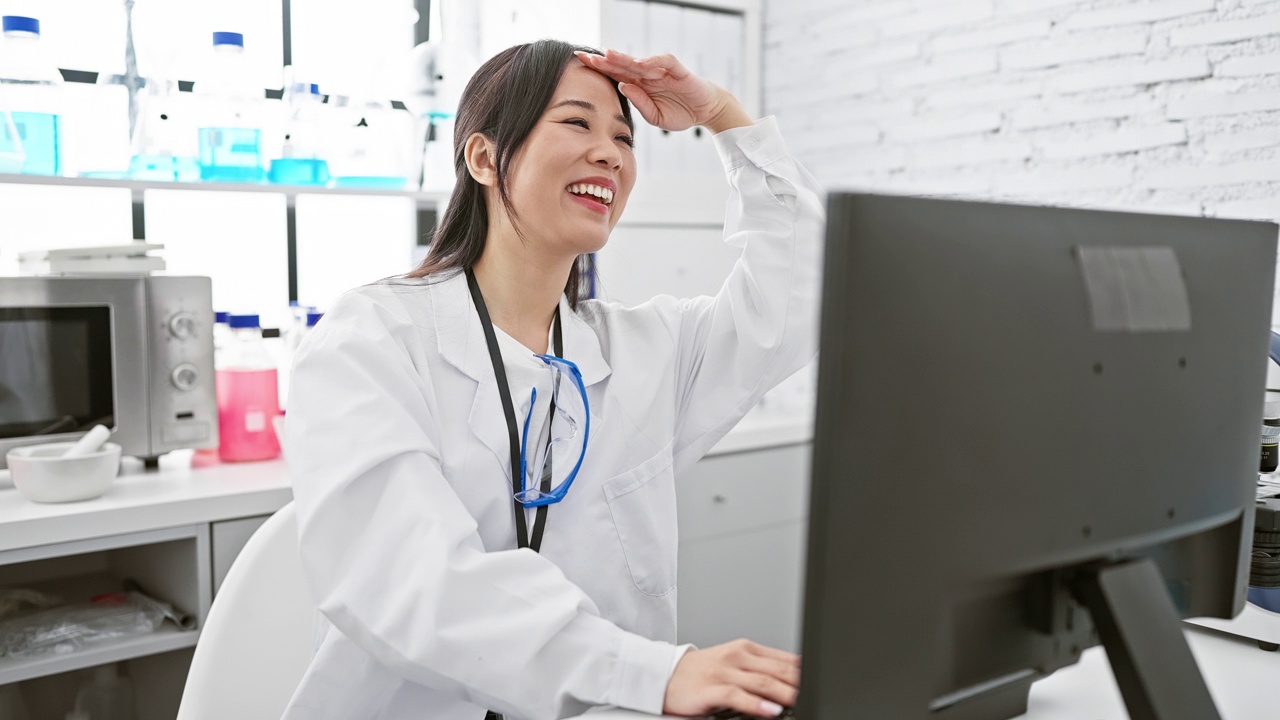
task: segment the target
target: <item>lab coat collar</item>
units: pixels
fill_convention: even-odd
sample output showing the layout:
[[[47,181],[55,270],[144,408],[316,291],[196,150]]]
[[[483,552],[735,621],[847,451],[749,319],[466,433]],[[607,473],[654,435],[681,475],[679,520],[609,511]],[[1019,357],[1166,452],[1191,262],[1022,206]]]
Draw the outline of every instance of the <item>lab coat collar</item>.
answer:
[[[483,330],[471,298],[464,273],[458,272],[452,276],[431,285],[433,312],[438,349],[442,357],[456,368],[482,385],[496,383]],[[599,339],[594,330],[576,313],[572,310],[566,297],[560,299],[560,310],[565,356],[579,367],[585,385],[589,387],[603,380],[611,374],[611,369],[603,356]]]
[[[499,466],[510,472],[510,450],[508,430],[501,407],[501,400],[482,326],[474,307],[464,273],[459,272],[451,277],[431,284],[432,310],[439,352],[446,361],[478,383],[467,423],[473,433],[492,453]],[[591,387],[610,375],[611,369],[603,357],[598,336],[587,323],[571,309],[566,298],[561,298],[560,310],[565,355],[578,366],[588,390],[593,421],[603,417],[603,389]],[[493,478],[507,488],[510,482],[509,474],[494,472]],[[516,413],[520,416],[525,398],[513,397]]]

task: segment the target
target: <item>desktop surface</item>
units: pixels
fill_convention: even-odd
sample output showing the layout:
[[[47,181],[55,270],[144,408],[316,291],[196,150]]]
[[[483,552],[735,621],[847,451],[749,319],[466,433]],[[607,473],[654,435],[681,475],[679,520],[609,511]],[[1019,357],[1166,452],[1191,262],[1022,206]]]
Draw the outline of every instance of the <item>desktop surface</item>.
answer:
[[[1255,643],[1209,630],[1189,628],[1184,632],[1224,720],[1257,720],[1280,717],[1280,695],[1277,691],[1277,680],[1280,676],[1280,652],[1261,651]],[[1084,651],[1078,664],[1062,669],[1032,685],[1027,713],[1013,720],[1129,720],[1130,716],[1126,709],[1102,646]],[[657,716],[626,710],[612,708],[590,712],[582,716],[582,720],[646,720]],[[812,718],[798,716],[798,720],[861,720],[855,717]]]

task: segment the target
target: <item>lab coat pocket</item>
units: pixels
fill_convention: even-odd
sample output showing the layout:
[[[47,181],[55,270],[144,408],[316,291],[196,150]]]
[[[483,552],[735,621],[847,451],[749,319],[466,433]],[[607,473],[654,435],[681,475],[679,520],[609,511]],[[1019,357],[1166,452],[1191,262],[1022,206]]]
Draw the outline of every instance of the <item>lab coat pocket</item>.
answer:
[[[633,582],[640,591],[652,597],[669,594],[676,586],[677,552],[676,500],[672,462],[672,445],[668,444],[656,454],[633,469],[611,478],[604,483],[603,488]]]

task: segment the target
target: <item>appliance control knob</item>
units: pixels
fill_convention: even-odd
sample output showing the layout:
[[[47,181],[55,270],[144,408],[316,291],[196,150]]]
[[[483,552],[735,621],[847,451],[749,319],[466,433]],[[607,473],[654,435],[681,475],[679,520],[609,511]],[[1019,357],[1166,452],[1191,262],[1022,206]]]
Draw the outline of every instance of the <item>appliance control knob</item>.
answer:
[[[187,340],[192,339],[196,336],[197,324],[194,315],[188,312],[178,312],[171,317],[168,324],[169,329],[172,335],[181,340]]]
[[[199,379],[199,374],[197,369],[193,364],[187,363],[183,363],[174,368],[171,374],[171,380],[173,384],[178,390],[185,391],[192,390],[196,385]]]

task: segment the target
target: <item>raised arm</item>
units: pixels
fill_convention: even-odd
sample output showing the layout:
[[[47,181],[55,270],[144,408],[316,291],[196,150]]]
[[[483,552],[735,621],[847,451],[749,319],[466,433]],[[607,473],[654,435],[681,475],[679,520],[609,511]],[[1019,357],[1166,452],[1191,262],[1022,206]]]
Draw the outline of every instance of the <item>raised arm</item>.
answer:
[[[621,82],[620,89],[650,123],[668,130],[681,130],[696,124],[712,129],[731,187],[725,222],[725,241],[744,250],[723,286],[715,296],[680,300],[659,296],[650,304],[672,333],[676,358],[676,429],[673,449],[677,469],[690,466],[712,446],[770,389],[811,361],[816,354],[821,251],[825,217],[825,197],[817,181],[791,157],[772,118],[753,123],[733,94],[693,74],[669,54],[640,60],[610,50],[605,57],[580,54],[581,61]]]

